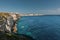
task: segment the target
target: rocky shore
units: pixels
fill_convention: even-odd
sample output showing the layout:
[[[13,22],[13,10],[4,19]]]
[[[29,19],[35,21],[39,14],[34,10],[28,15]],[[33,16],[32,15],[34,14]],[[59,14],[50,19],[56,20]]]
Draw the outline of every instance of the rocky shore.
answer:
[[[16,23],[20,17],[20,15],[19,14],[15,14],[11,13],[0,12],[0,40],[35,40],[31,37],[23,34],[18,34],[16,33],[17,29],[16,25],[18,25]]]
[[[6,33],[0,32],[0,40],[35,40],[33,38],[22,34],[16,34]]]

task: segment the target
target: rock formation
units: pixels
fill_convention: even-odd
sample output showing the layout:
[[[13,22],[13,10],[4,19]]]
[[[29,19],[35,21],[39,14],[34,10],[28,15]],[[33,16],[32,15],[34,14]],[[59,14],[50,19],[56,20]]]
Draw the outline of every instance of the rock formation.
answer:
[[[19,19],[20,16],[19,14],[15,14],[15,13],[0,12],[0,24],[3,23],[4,25],[0,25],[0,31],[3,31],[3,32],[10,32],[11,33],[11,32],[16,32],[17,31],[16,25],[17,25],[16,22]],[[4,19],[1,19],[1,18],[4,18]],[[4,21],[1,21],[1,20],[4,20]],[[5,21],[5,22],[4,22]],[[5,23],[5,24],[4,23]],[[3,26],[3,27],[2,26]]]

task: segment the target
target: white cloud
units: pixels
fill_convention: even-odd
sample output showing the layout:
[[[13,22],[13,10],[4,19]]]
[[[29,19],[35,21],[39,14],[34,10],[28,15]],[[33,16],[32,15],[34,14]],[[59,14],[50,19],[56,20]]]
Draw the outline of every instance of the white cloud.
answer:
[[[45,14],[60,14],[60,8],[58,8],[54,10],[41,10],[38,12]]]
[[[57,13],[60,13],[60,8],[58,8],[57,11]]]

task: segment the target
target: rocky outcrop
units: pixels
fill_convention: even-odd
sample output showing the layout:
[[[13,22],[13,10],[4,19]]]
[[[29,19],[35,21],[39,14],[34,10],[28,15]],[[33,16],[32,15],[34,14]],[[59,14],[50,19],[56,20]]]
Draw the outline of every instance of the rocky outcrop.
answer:
[[[6,19],[6,22],[3,26],[4,31],[7,32],[11,32],[9,33],[13,32],[16,32],[17,31],[16,24],[17,26],[16,22],[20,17],[20,15],[18,14],[13,13],[9,13],[1,12],[0,15],[0,17],[3,16],[1,17]],[[2,26],[0,24],[1,28],[0,28],[2,31]],[[0,22],[1,24],[1,20]],[[5,28],[4,26],[5,24]],[[5,20],[4,19],[4,21],[5,21]]]
[[[0,40],[36,40],[31,37],[26,35],[20,34],[16,34],[6,33],[0,32]]]
[[[15,34],[17,30],[16,24],[17,25],[16,23],[17,21],[20,17],[20,16],[21,15],[13,13],[9,13],[1,12],[0,15],[0,40],[34,40],[32,37],[21,34]],[[3,24],[3,25],[2,26],[2,24]],[[6,33],[7,32],[9,33]],[[13,32],[15,33],[12,33]]]

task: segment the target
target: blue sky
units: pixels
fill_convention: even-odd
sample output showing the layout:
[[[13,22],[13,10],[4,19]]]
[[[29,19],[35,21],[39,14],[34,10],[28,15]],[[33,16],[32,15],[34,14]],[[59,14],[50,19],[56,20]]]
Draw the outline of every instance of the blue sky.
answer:
[[[26,13],[35,13],[48,14],[59,14],[60,12],[60,0],[0,0],[0,12],[13,12]]]

